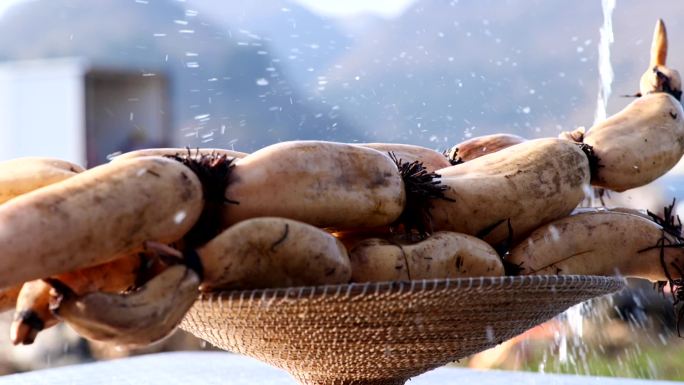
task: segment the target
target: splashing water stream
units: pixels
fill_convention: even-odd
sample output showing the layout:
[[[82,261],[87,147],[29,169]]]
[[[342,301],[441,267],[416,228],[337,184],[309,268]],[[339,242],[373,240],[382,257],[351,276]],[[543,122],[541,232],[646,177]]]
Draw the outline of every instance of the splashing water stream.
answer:
[[[602,0],[603,24],[599,30],[600,38],[598,46],[598,57],[599,85],[596,109],[593,124],[594,125],[606,119],[607,115],[607,106],[608,100],[612,92],[612,84],[614,77],[610,55],[610,49],[611,45],[614,41],[614,35],[612,27],[612,15],[616,5],[616,0]],[[587,186],[585,193],[586,199],[583,205],[590,207],[596,206],[601,200],[602,192],[598,189]]]
[[[607,116],[607,103],[612,91],[612,84],[614,76],[610,58],[610,47],[614,40],[614,36],[612,26],[612,15],[616,5],[616,0],[602,0],[602,7],[604,19],[602,27],[600,29],[600,40],[598,48],[599,52],[598,66],[599,70],[599,86],[597,106],[595,115],[594,124],[605,120]]]
[[[598,47],[599,55],[598,61],[599,77],[599,87],[597,105],[594,121],[595,124],[606,119],[607,115],[607,103],[612,91],[612,84],[614,77],[610,56],[610,51],[611,45],[614,41],[614,36],[612,26],[612,17],[616,4],[616,0],[602,0],[603,24],[600,29],[600,39]],[[584,313],[588,310],[586,304],[579,304],[572,307],[565,312],[563,317],[566,321],[569,328],[573,345],[580,354],[584,353],[581,341],[583,334]],[[566,363],[573,359],[568,356],[568,337],[565,333],[561,333],[558,337],[559,351],[559,362]]]

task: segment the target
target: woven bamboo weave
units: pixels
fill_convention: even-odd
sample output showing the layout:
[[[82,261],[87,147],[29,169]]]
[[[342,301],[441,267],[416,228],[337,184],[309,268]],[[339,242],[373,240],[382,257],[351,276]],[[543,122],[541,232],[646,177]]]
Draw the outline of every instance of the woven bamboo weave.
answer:
[[[401,384],[411,377],[494,346],[552,318],[575,304],[619,290],[625,285],[621,278],[578,276],[525,276],[359,284],[214,293],[203,295],[187,315],[180,327],[218,347],[253,357],[290,372],[301,383],[309,385],[388,384]]]

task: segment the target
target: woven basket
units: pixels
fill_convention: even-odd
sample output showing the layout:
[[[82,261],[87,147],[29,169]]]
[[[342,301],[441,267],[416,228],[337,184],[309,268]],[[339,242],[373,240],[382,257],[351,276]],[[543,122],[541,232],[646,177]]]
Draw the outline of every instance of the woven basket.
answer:
[[[221,348],[256,358],[287,371],[304,385],[367,384],[402,384],[411,377],[494,346],[554,317],[571,306],[592,298],[620,290],[625,284],[621,278],[581,276],[525,276],[509,277],[378,283],[214,293],[203,295],[188,314],[180,327]]]

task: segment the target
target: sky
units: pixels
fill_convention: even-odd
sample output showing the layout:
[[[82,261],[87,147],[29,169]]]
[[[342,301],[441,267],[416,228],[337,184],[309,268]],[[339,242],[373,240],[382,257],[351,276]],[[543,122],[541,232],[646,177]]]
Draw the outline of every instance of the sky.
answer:
[[[369,13],[388,18],[398,16],[416,0],[293,0],[317,13],[332,17],[339,16],[347,16],[360,13]],[[31,1],[29,0],[0,0],[0,16],[12,5],[22,1]]]
[[[318,13],[328,16],[347,16],[360,13],[371,13],[386,17],[395,17],[399,15],[416,0],[294,0],[298,3],[309,8]]]
[[[7,8],[8,8],[12,5],[22,0],[0,0],[0,16],[3,15]]]

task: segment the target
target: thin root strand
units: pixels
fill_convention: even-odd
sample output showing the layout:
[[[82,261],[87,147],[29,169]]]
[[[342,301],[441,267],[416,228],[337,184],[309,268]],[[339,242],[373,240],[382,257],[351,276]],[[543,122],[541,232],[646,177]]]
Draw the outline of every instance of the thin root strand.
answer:
[[[438,180],[441,176],[433,172],[428,172],[420,161],[405,162],[397,158],[394,153],[388,152],[389,156],[395,163],[404,183],[406,195],[406,206],[400,217],[393,226],[403,225],[406,233],[409,234],[415,229],[421,238],[429,235],[432,231],[432,218],[430,212],[432,207],[431,200],[436,199],[441,199],[453,202],[453,199],[446,197],[444,193],[447,188]]]
[[[196,224],[188,233],[184,239],[186,248],[195,248],[207,242],[218,234],[222,227],[219,211],[224,204],[239,204],[225,197],[226,187],[229,185],[234,164],[235,158],[215,153],[201,155],[198,148],[194,155],[188,147],[187,154],[178,154],[166,156],[182,163],[193,171],[197,176],[202,184],[205,203],[205,208]]]

